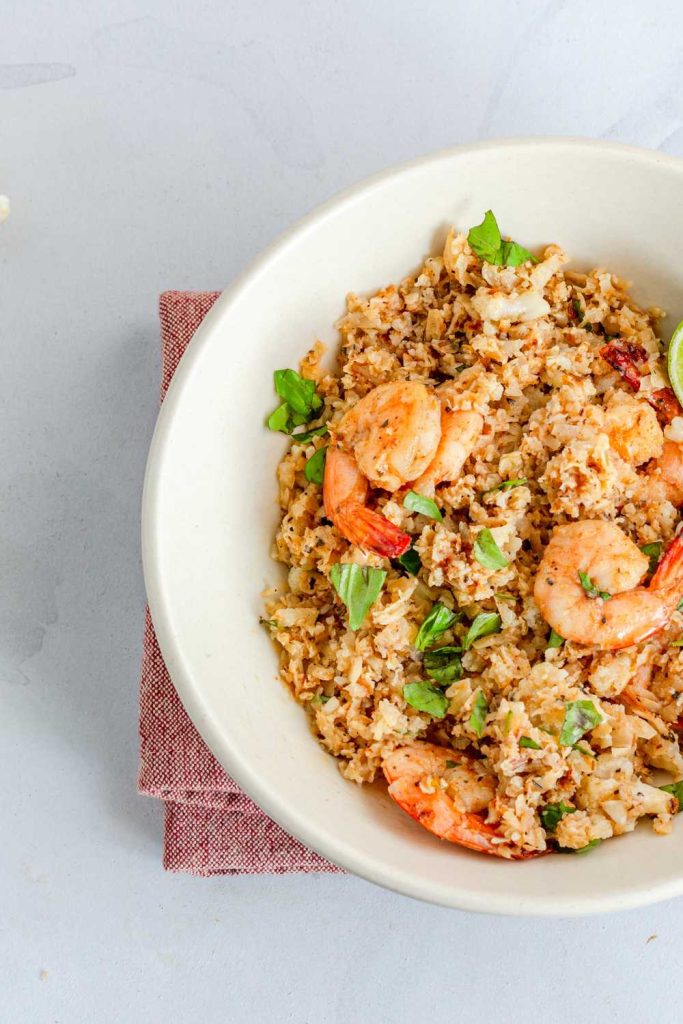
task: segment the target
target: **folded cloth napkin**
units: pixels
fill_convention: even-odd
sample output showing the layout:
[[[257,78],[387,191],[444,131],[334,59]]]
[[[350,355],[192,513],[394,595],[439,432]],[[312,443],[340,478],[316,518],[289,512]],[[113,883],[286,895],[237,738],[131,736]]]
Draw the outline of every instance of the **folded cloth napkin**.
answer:
[[[252,801],[223,770],[204,743],[181,704],[160,653],[149,611],[146,615],[140,691],[140,745],[139,792],[161,799],[165,804],[164,868],[174,871],[184,871],[205,876],[219,874],[308,872],[334,872],[340,870],[284,832]],[[220,292],[170,292],[160,295],[162,358],[162,400],[185,348]]]

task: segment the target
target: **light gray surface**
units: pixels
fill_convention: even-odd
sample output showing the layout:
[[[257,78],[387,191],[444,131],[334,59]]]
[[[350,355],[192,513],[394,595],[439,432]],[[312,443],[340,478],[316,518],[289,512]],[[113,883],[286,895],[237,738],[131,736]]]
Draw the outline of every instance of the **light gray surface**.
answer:
[[[683,952],[682,902],[586,921],[531,921],[478,917],[420,905],[349,877],[267,877],[199,880],[162,873],[160,808],[136,796],[136,689],[144,597],[139,563],[138,520],[142,472],[155,414],[159,366],[156,296],[164,288],[221,288],[280,230],[342,187],[389,164],[450,144],[513,134],[585,134],[647,145],[683,156],[682,9],[676,2],[510,2],[317,2],[45,2],[0,0],[0,190],[12,198],[12,216],[0,229],[0,296],[3,500],[0,512],[0,749],[2,753],[2,840],[0,844],[0,1020],[11,1022],[205,1021],[387,1022],[439,1019],[526,1021],[539,1014],[556,1022],[680,1020],[677,966]]]

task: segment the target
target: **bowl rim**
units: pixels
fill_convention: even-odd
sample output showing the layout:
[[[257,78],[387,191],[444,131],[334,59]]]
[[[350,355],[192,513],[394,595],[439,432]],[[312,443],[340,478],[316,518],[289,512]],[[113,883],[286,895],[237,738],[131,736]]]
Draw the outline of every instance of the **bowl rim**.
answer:
[[[576,916],[637,908],[683,894],[683,875],[653,884],[644,883],[633,890],[570,900],[560,894],[478,894],[454,885],[446,891],[440,883],[432,884],[403,870],[387,869],[369,854],[362,854],[335,836],[333,840],[295,807],[284,805],[274,791],[237,756],[209,712],[185,659],[178,638],[171,626],[169,608],[164,591],[157,530],[161,469],[165,460],[171,426],[184,385],[210,336],[243,288],[251,283],[303,236],[344,207],[380,188],[395,176],[470,153],[528,148],[600,151],[619,159],[641,162],[683,172],[683,159],[653,150],[617,142],[573,136],[519,136],[448,147],[391,166],[361,180],[329,198],[277,236],[221,294],[191,340],[174,375],[160,409],[150,445],[143,483],[141,532],[143,573],[149,608],[160,650],[178,695],[198,731],[221,764],[247,794],[283,829],[336,865],[389,890],[441,906],[470,911],[519,916]]]

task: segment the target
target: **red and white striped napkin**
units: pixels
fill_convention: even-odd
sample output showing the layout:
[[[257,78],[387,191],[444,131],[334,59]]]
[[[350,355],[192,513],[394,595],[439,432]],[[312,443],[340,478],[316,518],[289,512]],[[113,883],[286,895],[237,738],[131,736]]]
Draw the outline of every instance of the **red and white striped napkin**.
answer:
[[[139,792],[163,800],[165,808],[164,867],[173,871],[184,871],[204,876],[220,874],[310,872],[335,872],[340,870],[283,831],[251,800],[223,770],[196,731],[176,693],[159,650],[149,610],[146,614],[140,690],[140,745]],[[183,353],[199,325],[221,293],[215,292],[169,292],[160,296],[162,359],[161,401]]]

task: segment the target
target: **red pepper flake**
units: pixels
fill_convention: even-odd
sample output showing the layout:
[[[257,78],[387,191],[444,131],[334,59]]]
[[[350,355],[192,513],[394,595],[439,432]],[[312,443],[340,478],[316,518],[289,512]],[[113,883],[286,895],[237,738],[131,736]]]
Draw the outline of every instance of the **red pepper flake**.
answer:
[[[626,381],[636,392],[640,389],[640,374],[636,365],[647,362],[647,354],[642,347],[628,342],[620,341],[619,343],[612,341],[600,349],[600,354]]]
[[[667,424],[671,423],[674,418],[683,414],[683,411],[673,391],[670,387],[665,387],[652,392],[648,397],[648,401],[656,411],[660,423]]]

